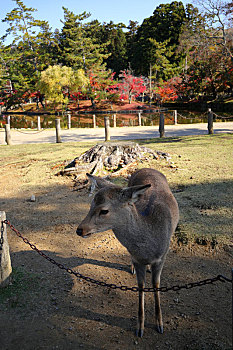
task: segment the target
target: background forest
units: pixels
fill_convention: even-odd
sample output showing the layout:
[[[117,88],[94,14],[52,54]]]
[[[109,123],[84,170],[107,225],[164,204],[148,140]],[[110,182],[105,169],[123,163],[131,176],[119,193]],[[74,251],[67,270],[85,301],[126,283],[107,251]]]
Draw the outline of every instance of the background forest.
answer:
[[[89,21],[90,13],[76,14],[63,6],[64,16],[61,30],[52,31],[47,21],[34,19],[35,8],[27,8],[21,0],[12,0],[12,11],[6,14],[2,19],[9,27],[0,39],[0,103],[7,109],[36,97],[44,107],[44,96],[53,103],[66,105],[71,99],[79,106],[79,99],[90,99],[94,107],[96,99],[113,101],[127,99],[131,100],[139,95],[146,99],[161,102],[177,99],[181,101],[194,100],[213,100],[231,98],[233,93],[233,2],[217,0],[197,0],[195,4],[183,5],[182,1],[174,1],[169,4],[160,4],[149,18],[145,18],[141,25],[131,20],[127,25],[123,23],[101,23],[97,20]]]

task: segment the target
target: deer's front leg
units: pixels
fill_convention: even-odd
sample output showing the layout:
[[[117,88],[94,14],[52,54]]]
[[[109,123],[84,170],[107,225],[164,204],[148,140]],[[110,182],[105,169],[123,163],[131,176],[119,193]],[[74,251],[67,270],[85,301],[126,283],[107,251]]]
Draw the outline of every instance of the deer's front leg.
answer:
[[[138,326],[137,331],[136,333],[138,337],[142,337],[143,336],[144,328],[144,321],[145,317],[144,308],[144,292],[141,290],[144,288],[145,284],[146,269],[146,265],[141,265],[136,262],[134,262],[134,265],[136,273],[139,290],[139,300],[138,319]]]
[[[161,292],[157,291],[155,293],[154,291],[155,307],[155,312],[156,328],[158,332],[162,334],[163,332],[163,326],[162,313],[160,303],[160,293]],[[154,288],[159,288],[160,286],[160,277],[163,265],[161,262],[160,264],[156,264],[152,265],[151,270],[152,268],[152,284]]]

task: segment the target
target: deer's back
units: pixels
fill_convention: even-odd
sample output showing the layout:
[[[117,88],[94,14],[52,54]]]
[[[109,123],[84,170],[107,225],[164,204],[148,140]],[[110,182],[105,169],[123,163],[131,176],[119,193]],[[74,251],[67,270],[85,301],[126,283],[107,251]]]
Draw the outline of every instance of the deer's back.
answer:
[[[179,214],[177,202],[170,189],[165,176],[157,170],[148,168],[144,168],[137,171],[133,173],[129,181],[129,186],[133,186],[147,184],[151,184],[151,186],[144,194],[139,201],[137,201],[135,205],[140,216],[150,223],[156,225],[160,222],[162,226],[165,221],[171,225],[171,234],[175,229],[178,222]]]

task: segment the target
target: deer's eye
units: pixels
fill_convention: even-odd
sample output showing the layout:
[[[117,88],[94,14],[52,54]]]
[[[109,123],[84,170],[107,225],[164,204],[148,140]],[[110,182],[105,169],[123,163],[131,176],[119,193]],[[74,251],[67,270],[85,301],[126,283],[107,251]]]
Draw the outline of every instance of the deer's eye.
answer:
[[[99,214],[100,215],[104,215],[108,214],[109,211],[107,210],[101,210]]]

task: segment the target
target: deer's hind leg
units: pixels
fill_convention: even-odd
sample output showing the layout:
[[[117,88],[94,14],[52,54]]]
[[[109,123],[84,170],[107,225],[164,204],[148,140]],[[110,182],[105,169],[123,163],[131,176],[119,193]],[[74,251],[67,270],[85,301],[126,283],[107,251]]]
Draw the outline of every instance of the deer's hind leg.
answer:
[[[140,289],[143,289],[145,286],[146,269],[146,265],[142,265],[136,262],[134,262],[134,266],[136,273],[139,290],[138,294],[139,298],[138,318],[138,326],[137,331],[136,333],[138,337],[142,337],[143,336],[144,328],[145,313],[144,310],[144,292]]]
[[[160,293],[159,291],[155,291],[154,293],[155,305],[155,314],[156,328],[158,332],[162,334],[163,332],[163,324],[161,307],[160,302]],[[161,263],[156,263],[151,266],[152,274],[152,282],[153,288],[159,288],[160,286],[160,278],[163,265],[163,262],[159,262]]]

